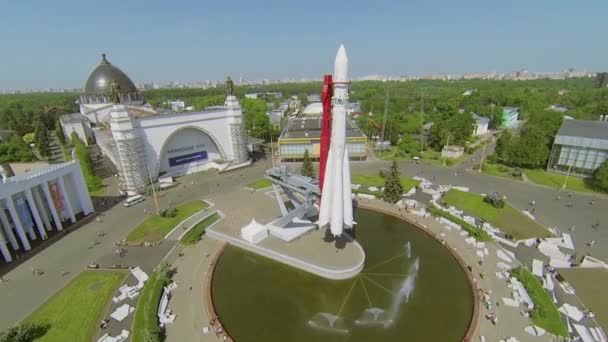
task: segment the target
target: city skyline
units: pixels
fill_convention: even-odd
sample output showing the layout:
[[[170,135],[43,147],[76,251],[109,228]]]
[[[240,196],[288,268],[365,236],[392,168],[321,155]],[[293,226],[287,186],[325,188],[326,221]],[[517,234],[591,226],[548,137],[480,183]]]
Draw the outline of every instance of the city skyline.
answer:
[[[136,1],[128,4],[110,1],[95,5],[65,0],[61,5],[41,3],[34,13],[25,4],[8,3],[0,17],[0,29],[7,52],[0,66],[0,91],[34,89],[81,88],[91,70],[99,63],[99,53],[106,52],[110,61],[124,71],[137,83],[197,82],[205,80],[220,80],[231,74],[233,79],[258,80],[319,79],[332,68],[325,60],[330,58],[336,45],[343,42],[357,59],[355,78],[373,75],[396,77],[403,75],[420,76],[439,74],[504,73],[524,69],[541,72],[558,71],[573,68],[589,72],[603,71],[608,67],[603,57],[608,51],[600,44],[592,44],[608,33],[600,18],[608,4],[598,1],[591,1],[582,6],[566,2],[528,4],[518,1],[507,4],[470,3],[461,8],[441,0],[428,4],[411,1],[403,4],[358,2],[322,4],[315,2],[285,6],[275,1],[256,6],[243,2],[166,5]],[[333,13],[344,13],[339,24],[331,25],[335,20]]]

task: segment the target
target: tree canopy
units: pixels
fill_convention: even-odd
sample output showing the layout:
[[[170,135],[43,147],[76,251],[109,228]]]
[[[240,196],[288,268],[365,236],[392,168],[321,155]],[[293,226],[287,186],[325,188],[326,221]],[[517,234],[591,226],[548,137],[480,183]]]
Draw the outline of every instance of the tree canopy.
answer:
[[[393,161],[389,173],[385,177],[385,182],[383,195],[383,199],[387,202],[392,203],[392,204],[397,202],[401,199],[403,192],[403,187],[401,183],[400,176],[400,172],[396,161]]]

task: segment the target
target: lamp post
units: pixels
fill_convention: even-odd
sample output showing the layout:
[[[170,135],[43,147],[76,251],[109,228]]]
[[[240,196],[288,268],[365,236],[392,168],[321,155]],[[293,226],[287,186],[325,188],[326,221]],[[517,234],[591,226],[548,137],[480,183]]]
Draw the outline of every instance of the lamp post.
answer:
[[[146,167],[147,171],[150,181],[150,183],[152,187],[153,196],[155,204],[156,210],[156,214],[160,214],[160,211],[157,198],[156,191],[151,175],[148,164],[146,162]]]

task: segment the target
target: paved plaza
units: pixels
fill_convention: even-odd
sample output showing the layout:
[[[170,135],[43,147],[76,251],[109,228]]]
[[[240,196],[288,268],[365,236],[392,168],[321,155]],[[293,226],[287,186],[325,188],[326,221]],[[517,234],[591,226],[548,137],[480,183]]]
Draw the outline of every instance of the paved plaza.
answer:
[[[56,292],[92,262],[107,265],[140,265],[148,273],[173,247],[175,242],[165,241],[157,247],[130,247],[123,259],[114,254],[114,244],[146,218],[144,211],[155,212],[155,205],[153,199],[148,197],[144,203],[128,208],[118,204],[103,213],[100,221],[93,221],[67,235],[53,245],[41,251],[3,276],[5,282],[0,283],[0,302],[4,308],[12,309],[0,311],[0,329],[20,321]],[[606,196],[574,193],[569,200],[564,192],[560,200],[556,200],[557,190],[528,183],[484,175],[459,168],[449,168],[400,162],[401,174],[411,177],[417,175],[430,179],[436,178],[434,183],[465,186],[478,193],[498,192],[506,196],[510,204],[521,210],[527,209],[531,200],[536,200],[536,216],[542,225],[567,231],[575,225],[575,230],[571,232],[579,255],[589,254],[603,260],[608,260],[608,234],[603,224],[608,221],[608,200]],[[280,214],[275,201],[261,192],[252,194],[241,187],[262,177],[264,171],[270,167],[270,161],[264,161],[243,169],[221,174],[204,172],[180,178],[178,186],[163,193],[159,198],[160,208],[200,199],[208,199],[227,215],[222,225],[236,229],[249,222],[252,217],[266,217],[265,222]],[[169,307],[178,314],[175,323],[167,329],[168,341],[197,341],[196,336],[201,336],[200,341],[217,340],[214,334],[202,336],[202,328],[209,323],[204,305],[202,284],[209,266],[207,261],[220,247],[220,243],[205,237],[199,244],[189,247],[176,247],[167,259],[177,267],[176,281],[178,285]],[[494,310],[502,321],[495,327],[482,318],[481,333],[490,339],[516,336],[523,342],[531,339],[523,334],[523,327],[530,324],[516,309],[500,306]],[[509,296],[505,283],[492,276],[481,279],[477,277],[480,287],[493,290],[493,297]],[[384,161],[352,162],[352,173],[375,173],[390,164]],[[474,257],[475,250],[467,247],[460,236],[451,237],[449,232],[444,232],[446,240],[465,257]],[[474,272],[495,273],[495,252],[480,269],[476,264]],[[525,262],[535,256],[534,251],[518,250],[517,254]],[[32,268],[42,269],[44,273],[39,276],[32,276]],[[104,195],[115,196],[113,189],[109,187]],[[595,239],[595,246],[589,248],[585,243]],[[591,226],[599,221],[601,225],[596,231]],[[574,202],[574,208],[567,208],[567,202]],[[177,256],[178,251],[183,251],[183,256]],[[105,233],[103,237],[98,236],[99,231]],[[426,222],[427,226],[432,227],[432,222]],[[595,204],[588,204],[594,198]],[[576,302],[577,298],[566,300]],[[544,339],[534,338],[538,342]]]

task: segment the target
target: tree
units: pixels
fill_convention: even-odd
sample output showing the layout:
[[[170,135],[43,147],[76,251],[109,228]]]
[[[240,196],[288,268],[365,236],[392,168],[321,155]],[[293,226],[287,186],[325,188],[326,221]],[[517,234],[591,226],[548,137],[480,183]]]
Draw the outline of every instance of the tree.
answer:
[[[66,141],[64,132],[59,121],[57,121],[55,125],[55,133],[57,138],[61,145],[66,145]]]
[[[36,140],[36,134],[33,132],[32,132],[25,134],[23,137],[23,141],[29,145],[30,144],[34,143]]]
[[[86,184],[89,191],[94,191],[101,188],[103,184],[100,178],[94,174],[94,164],[92,159],[83,141],[79,137],[76,132],[72,132],[71,136],[71,140],[74,147],[74,152],[79,162],[83,175]]]
[[[36,136],[36,147],[38,150],[41,156],[45,157],[49,157],[50,155],[50,143],[49,139],[48,130],[43,125]]]
[[[393,204],[397,202],[401,199],[403,193],[403,189],[400,178],[400,174],[398,166],[396,161],[393,161],[390,170],[388,174],[385,178],[385,183],[383,195],[383,199],[387,202]]]
[[[0,163],[9,162],[30,162],[34,160],[34,156],[28,145],[23,141],[22,137],[14,135],[8,141],[4,143],[0,143]]]
[[[414,155],[420,152],[420,145],[418,141],[414,139],[411,135],[407,135],[403,137],[402,137],[401,141],[400,141],[398,146],[401,151],[408,155]]]
[[[510,146],[513,141],[513,137],[510,131],[506,130],[502,134],[496,141],[495,152],[498,157],[504,162],[509,163],[509,156],[508,154]]]
[[[314,171],[314,167],[310,158],[308,149],[306,149],[304,153],[302,166],[301,169],[301,174],[304,176],[314,178],[315,176]]]
[[[526,125],[522,131],[520,137],[515,139],[514,143],[512,143],[508,150],[508,154],[510,158],[510,162],[514,165],[522,167],[533,168],[537,168],[545,166],[547,160],[550,153],[543,130],[535,126],[530,126]]]
[[[593,175],[592,182],[593,186],[603,191],[607,191],[608,193],[608,161],[607,159],[600,167],[595,170]]]
[[[7,329],[1,332],[0,333],[0,342],[31,342],[41,337],[49,330],[50,326],[45,323],[41,324],[33,323],[24,323]]]

